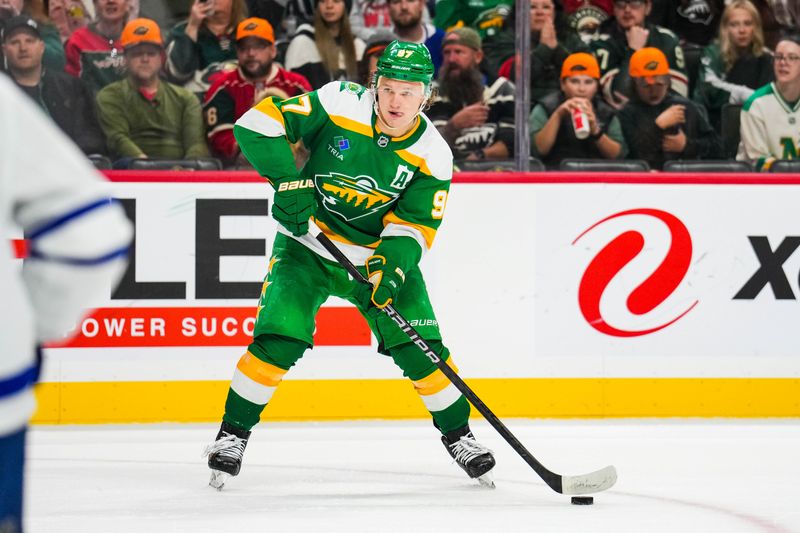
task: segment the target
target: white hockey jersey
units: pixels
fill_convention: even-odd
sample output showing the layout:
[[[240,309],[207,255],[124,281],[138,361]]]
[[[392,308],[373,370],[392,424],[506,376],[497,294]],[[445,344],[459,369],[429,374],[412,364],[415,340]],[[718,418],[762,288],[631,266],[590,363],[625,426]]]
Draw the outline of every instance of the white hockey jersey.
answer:
[[[754,163],[756,170],[767,170],[776,159],[798,159],[800,151],[800,100],[793,106],[784,100],[773,82],[760,88],[747,100],[742,109],[741,117],[740,135],[741,139],[737,159]]]
[[[100,297],[107,296],[125,268],[132,229],[121,208],[110,199],[107,185],[74,144],[5,76],[0,76],[0,225],[0,436],[12,434],[25,426],[35,406],[31,386],[38,373],[35,351],[38,344],[60,338],[72,328],[80,317]],[[23,262],[13,258],[9,238],[23,236],[28,240],[28,258]]]

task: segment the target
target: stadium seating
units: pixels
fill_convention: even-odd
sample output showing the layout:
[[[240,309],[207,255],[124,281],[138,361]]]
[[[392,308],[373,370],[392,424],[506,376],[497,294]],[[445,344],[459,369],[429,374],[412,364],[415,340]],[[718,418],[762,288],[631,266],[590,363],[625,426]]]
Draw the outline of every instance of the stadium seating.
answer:
[[[643,160],[632,159],[628,160],[587,159],[572,158],[567,158],[560,162],[559,170],[563,171],[616,172],[646,172],[650,170],[649,164]]]
[[[686,72],[689,80],[688,89],[690,98],[693,93],[699,73],[700,61],[704,47],[690,43],[686,43],[681,46],[683,52]]]
[[[777,160],[772,164],[770,168],[770,172],[775,173],[800,173],[800,160]]]
[[[133,170],[222,170],[222,165],[221,161],[215,158],[203,158],[179,160],[171,159],[142,158],[140,159],[133,159],[126,168]]]
[[[462,160],[455,163],[459,171],[472,172],[512,171],[516,171],[516,161],[512,159],[506,160],[493,160],[471,161]],[[540,172],[545,170],[543,163],[538,159],[531,157],[529,160],[529,171],[534,172]]]
[[[697,173],[708,172],[723,172],[727,173],[748,172],[752,172],[753,169],[750,163],[744,161],[726,160],[673,160],[665,162],[663,169],[666,172],[693,172]]]
[[[740,114],[742,106],[739,104],[727,104],[722,107],[721,114],[721,133],[723,148],[723,157],[735,158],[737,153],[740,140]]]
[[[112,168],[112,164],[111,160],[107,157],[99,154],[89,154],[88,158],[95,168],[99,170],[107,170]]]

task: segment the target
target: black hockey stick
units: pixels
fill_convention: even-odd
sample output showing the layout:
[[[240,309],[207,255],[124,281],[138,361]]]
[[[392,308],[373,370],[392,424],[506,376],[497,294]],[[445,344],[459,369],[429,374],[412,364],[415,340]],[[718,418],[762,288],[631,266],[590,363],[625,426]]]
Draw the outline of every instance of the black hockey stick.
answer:
[[[449,365],[444,361],[430,348],[428,344],[390,303],[382,309],[408,337],[444,374],[531,468],[556,492],[567,495],[577,495],[590,494],[603,491],[613,486],[617,479],[617,473],[612,465],[588,474],[572,476],[565,476],[553,472],[540,463],[523,445]],[[316,239],[357,282],[371,284],[343,253],[312,221],[310,225],[310,232]]]

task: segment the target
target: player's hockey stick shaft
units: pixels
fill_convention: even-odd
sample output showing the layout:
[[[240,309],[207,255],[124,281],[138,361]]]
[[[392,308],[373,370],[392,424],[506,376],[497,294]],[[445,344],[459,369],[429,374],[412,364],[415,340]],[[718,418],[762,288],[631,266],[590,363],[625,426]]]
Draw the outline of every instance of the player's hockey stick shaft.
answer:
[[[458,375],[454,370],[433,351],[425,340],[390,303],[382,309],[419,349],[430,359],[519,455],[547,484],[551,488],[558,493],[574,495],[595,493],[608,489],[615,483],[617,476],[614,467],[610,466],[592,473],[575,476],[565,476],[552,472],[536,459],[477,395]],[[370,283],[344,254],[312,221],[310,225],[310,232],[316,239],[357,282],[369,284]]]

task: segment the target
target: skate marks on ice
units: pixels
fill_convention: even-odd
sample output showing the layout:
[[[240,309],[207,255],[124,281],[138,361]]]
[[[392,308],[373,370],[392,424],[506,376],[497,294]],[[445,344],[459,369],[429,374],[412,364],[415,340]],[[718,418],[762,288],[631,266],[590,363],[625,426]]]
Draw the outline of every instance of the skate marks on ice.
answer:
[[[71,531],[124,533],[130,531],[214,531],[242,527],[280,531],[410,531],[476,531],[578,531],[611,532],[643,530],[655,532],[727,531],[800,532],[800,514],[794,512],[800,468],[792,459],[800,441],[798,427],[732,428],[709,438],[698,427],[645,427],[583,422],[547,423],[514,422],[522,439],[554,467],[571,474],[599,461],[615,462],[621,475],[617,487],[595,496],[594,506],[571,506],[568,497],[554,493],[486,426],[475,424],[483,439],[497,452],[496,490],[487,490],[468,478],[443,450],[425,423],[266,424],[253,434],[240,475],[228,479],[222,492],[208,488],[209,469],[197,458],[213,426],[127,426],[83,428],[34,428],[29,443],[27,508],[28,532]],[[744,461],[764,440],[773,443],[753,464]]]

